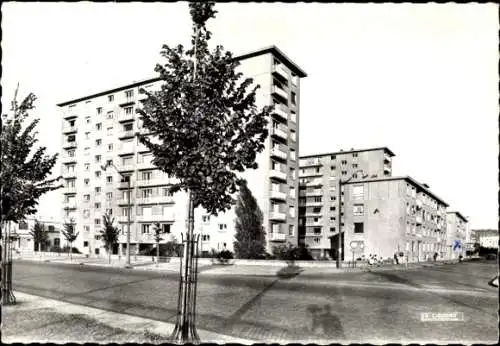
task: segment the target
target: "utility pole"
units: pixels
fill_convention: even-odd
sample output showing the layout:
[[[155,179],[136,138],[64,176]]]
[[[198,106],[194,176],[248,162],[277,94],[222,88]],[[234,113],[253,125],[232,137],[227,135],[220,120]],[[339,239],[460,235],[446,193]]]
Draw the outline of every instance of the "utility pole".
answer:
[[[338,201],[338,205],[339,209],[338,214],[338,233],[337,254],[336,268],[341,268],[341,250],[342,252],[341,245],[341,230],[342,222],[341,218],[342,214],[342,181],[339,177],[339,182]]]

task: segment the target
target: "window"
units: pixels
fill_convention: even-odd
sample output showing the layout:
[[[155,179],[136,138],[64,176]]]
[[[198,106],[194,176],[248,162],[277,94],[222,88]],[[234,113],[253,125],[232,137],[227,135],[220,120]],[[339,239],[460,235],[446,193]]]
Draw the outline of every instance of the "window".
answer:
[[[101,207],[101,203],[100,202],[96,202],[94,206],[95,209],[100,209]]]
[[[151,180],[152,178],[152,172],[142,172],[142,180]]]
[[[170,233],[171,231],[171,225],[169,224],[162,224],[162,232],[165,233]]]
[[[112,201],[112,192],[107,192],[106,195],[106,200],[110,201],[111,199]]]
[[[111,160],[107,160],[106,163],[107,166],[111,166],[113,163],[113,161]]]
[[[113,210],[111,208],[107,208],[109,209],[106,209],[106,214],[108,215],[112,215],[113,214]]]
[[[353,153],[352,156],[354,157],[358,157],[358,153]]]
[[[289,206],[289,214],[291,217],[295,217],[295,207],[293,206]]]
[[[210,215],[203,215],[202,218],[203,223],[208,224],[210,221]]]
[[[297,100],[296,97],[296,93],[292,91],[291,94],[291,103],[294,105],[296,105]]]
[[[84,156],[89,156],[90,154],[90,147],[86,147],[85,149],[84,147]]]
[[[347,171],[342,171],[341,174],[343,175],[347,175]]]
[[[113,180],[113,177],[111,176],[107,176],[106,178],[106,182],[107,184],[111,184]]]
[[[173,195],[169,188],[162,188],[162,196],[165,197],[172,197]]]
[[[352,193],[353,199],[363,199],[364,197],[364,186],[362,185],[353,185],[352,189]]]
[[[125,124],[124,127],[124,131],[132,131],[133,129],[133,125],[132,123],[130,124]]]
[[[90,132],[86,132],[85,134],[85,138],[87,141],[90,137]]]
[[[74,157],[75,155],[75,150],[68,150],[68,152],[67,152],[69,157]]]
[[[331,160],[335,160],[336,159],[336,155],[332,155],[330,156]]]
[[[85,163],[84,165],[84,169],[85,171],[89,171],[90,165],[89,163]]]
[[[334,164],[332,167],[331,165],[331,170],[336,170],[336,166]]]
[[[96,125],[96,130],[101,130],[102,129],[102,125],[103,124],[99,123],[97,124]]]
[[[102,140],[101,139],[97,139],[95,142],[96,146],[100,146],[102,144]]]
[[[292,180],[295,180],[296,178],[296,172],[295,168],[290,168],[290,174],[292,178]]]
[[[108,152],[113,150],[113,144],[111,143],[109,144],[108,144],[107,148]]]
[[[313,213],[320,213],[321,211],[321,207],[314,207],[313,209]]]
[[[102,161],[101,160],[101,155],[96,155],[95,157],[95,161],[98,162]]]
[[[107,114],[107,119],[110,120],[114,118],[114,113],[113,111],[109,111]]]
[[[151,189],[143,189],[142,192],[142,198],[147,198],[152,197],[152,194],[153,190]]]
[[[330,209],[330,211],[335,211],[336,209],[336,207],[335,206],[331,206]]]
[[[149,234],[150,232],[150,224],[142,224],[141,231],[142,229],[142,234]]]
[[[102,107],[97,107],[96,111],[97,109],[97,113],[98,115],[102,113]]]
[[[125,114],[128,115],[132,114],[133,112],[133,107],[125,107]]]
[[[336,196],[330,196],[330,201],[335,201],[336,200]]]
[[[85,118],[86,124],[90,124],[91,121],[90,116],[88,116]]]
[[[87,178],[85,179],[84,180],[84,184],[85,186],[89,186],[90,181],[91,180]]]
[[[293,236],[294,234],[294,225],[289,225],[288,234],[289,236]]]
[[[90,194],[85,194],[84,197],[84,201],[90,201]]]
[[[353,207],[353,215],[360,216],[364,215],[364,205],[360,204],[355,204]]]
[[[314,227],[313,229],[313,233],[316,234],[321,234],[321,227]]]
[[[101,191],[101,187],[95,187],[95,191],[96,195],[99,195]]]
[[[107,130],[107,135],[110,136],[112,134],[113,128],[114,127],[108,127]]]
[[[76,136],[74,135],[69,135],[67,138],[67,142],[75,142],[76,140]]]
[[[335,232],[335,227],[330,227],[330,232]]]
[[[362,223],[354,223],[354,233],[364,233],[364,224]]]
[[[219,224],[218,227],[219,225],[219,230],[223,230],[227,229],[227,225],[225,224]]]
[[[95,173],[95,177],[98,178],[102,177],[101,176],[101,171],[96,171]]]
[[[353,164],[352,165],[353,168],[358,168],[358,164],[355,163]]]
[[[296,192],[295,187],[290,187],[289,190],[289,194],[290,196],[295,198],[296,194]]]
[[[108,100],[109,102],[113,102],[114,100],[114,95],[108,95]]]
[[[347,160],[342,160],[341,163],[342,165],[346,165],[347,164]]]
[[[131,211],[131,207],[130,209],[128,208],[123,208],[121,209],[122,215],[123,216],[128,216],[129,214],[132,215]]]
[[[133,96],[134,95],[133,90],[129,90],[125,91],[125,96],[127,99],[131,99]]]
[[[88,247],[88,241],[84,241],[83,244],[84,247]]]
[[[208,235],[202,235],[202,241],[209,241],[210,240],[210,236]]]
[[[96,225],[100,225],[101,221],[101,219],[97,218],[95,219],[94,220],[94,224]]]
[[[94,235],[94,239],[96,240],[100,240],[101,238],[101,236],[99,235]]]

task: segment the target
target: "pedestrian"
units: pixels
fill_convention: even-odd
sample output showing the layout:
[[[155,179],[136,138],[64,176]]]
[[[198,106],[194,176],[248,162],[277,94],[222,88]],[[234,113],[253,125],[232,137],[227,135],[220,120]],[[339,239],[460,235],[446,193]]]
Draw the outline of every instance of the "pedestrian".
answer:
[[[438,254],[436,251],[434,254],[434,262],[436,262],[438,255]]]
[[[399,260],[398,255],[397,253],[394,253],[394,261],[397,266],[399,264]]]
[[[373,264],[373,256],[374,255],[370,254],[368,260],[368,264],[371,265]]]

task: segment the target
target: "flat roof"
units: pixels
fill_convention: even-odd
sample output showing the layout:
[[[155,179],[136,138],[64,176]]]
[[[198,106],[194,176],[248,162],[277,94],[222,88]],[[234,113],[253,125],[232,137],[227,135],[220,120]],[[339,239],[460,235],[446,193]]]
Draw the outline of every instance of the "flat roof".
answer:
[[[457,211],[447,211],[447,214],[455,214],[463,220],[463,221],[468,222],[468,220],[464,215]]]
[[[374,147],[376,148],[360,149],[355,149],[347,150],[318,154],[314,154],[302,156],[299,156],[299,159],[304,158],[311,158],[327,156],[335,155],[339,155],[348,153],[363,152],[370,151],[383,150],[387,152],[392,158],[396,155],[387,147]]]
[[[400,177],[388,177],[374,178],[376,177],[371,178],[359,179],[349,181],[345,184],[364,183],[388,181],[404,180],[408,182],[417,188],[417,192],[425,192],[438,201],[442,203],[446,208],[450,205],[427,188],[413,178],[409,176],[402,176]]]
[[[238,60],[242,60],[269,53],[271,53],[274,55],[284,64],[300,77],[305,77],[308,75],[300,68],[280,50],[276,46],[272,45],[272,46],[265,47],[242,55],[237,56],[233,59]],[[161,80],[161,77],[156,77],[134,82],[126,85],[111,89],[109,89],[96,93],[59,103],[57,106],[62,107],[68,105],[97,97],[103,96],[107,94],[113,93],[124,90],[129,88],[133,88],[141,85],[156,82]]]

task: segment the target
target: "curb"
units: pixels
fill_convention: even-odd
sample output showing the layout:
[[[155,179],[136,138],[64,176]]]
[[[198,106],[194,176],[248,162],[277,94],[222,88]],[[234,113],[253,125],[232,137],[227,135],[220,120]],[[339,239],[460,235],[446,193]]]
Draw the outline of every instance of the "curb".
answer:
[[[29,310],[33,309],[48,308],[52,309],[56,312],[64,314],[81,314],[96,320],[96,321],[111,327],[124,330],[128,332],[137,332],[143,329],[145,334],[155,335],[168,340],[176,324],[142,317],[109,311],[61,301],[17,291],[15,293],[18,301],[25,303],[18,306],[14,305],[8,308]],[[199,336],[203,343],[235,343],[249,345],[254,344],[256,341],[226,335],[201,329],[197,329]],[[90,341],[81,340],[82,344]]]

